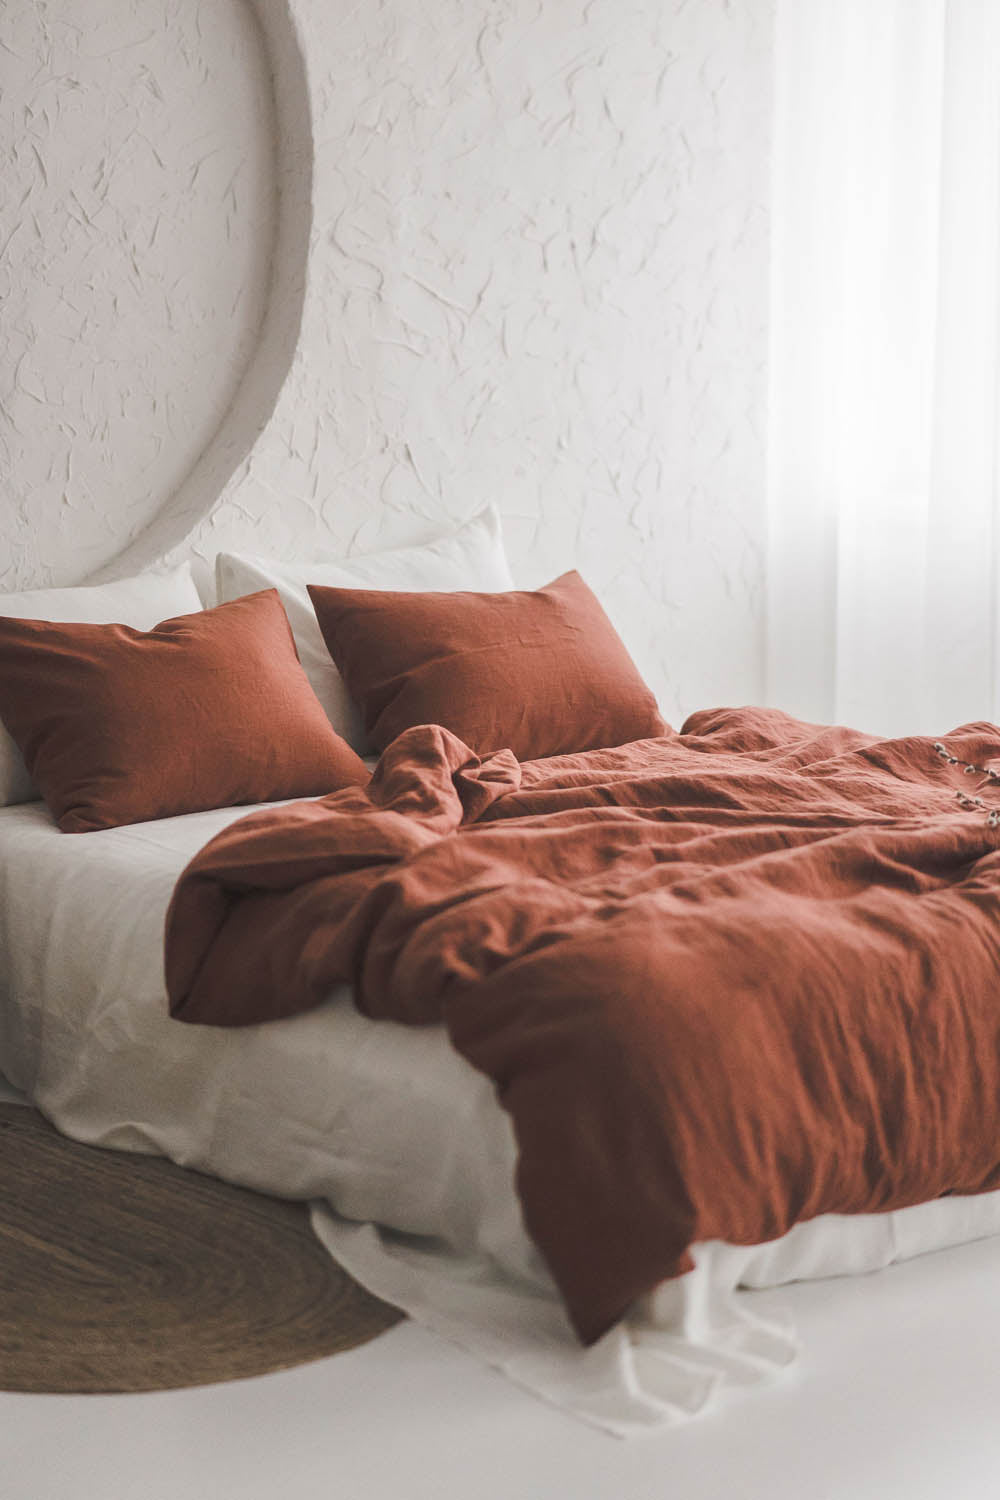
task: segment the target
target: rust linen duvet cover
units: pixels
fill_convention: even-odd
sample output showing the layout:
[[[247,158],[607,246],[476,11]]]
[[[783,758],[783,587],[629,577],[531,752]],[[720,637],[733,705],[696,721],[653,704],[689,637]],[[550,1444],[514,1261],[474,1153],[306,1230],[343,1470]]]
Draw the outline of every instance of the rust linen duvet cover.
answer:
[[[952,763],[926,738],[886,741],[845,729],[811,726],[769,709],[699,712],[676,735],[521,765],[505,750],[480,761],[449,732],[429,725],[407,730],[385,752],[369,786],[251,815],[227,828],[198,854],[180,878],[167,918],[166,973],[172,1013],[181,1020],[232,1027],[306,1011],[346,979],[363,1013],[418,1025],[443,1020],[456,1050],[494,1080],[518,1139],[517,1185],[527,1229],[545,1256],[581,1340],[595,1342],[644,1292],[690,1268],[689,1247],[701,1240],[757,1245],[820,1213],[867,1213],[1000,1187],[1000,835],[986,815],[999,796],[962,768],[1000,766],[1000,729],[975,723],[946,736]]]

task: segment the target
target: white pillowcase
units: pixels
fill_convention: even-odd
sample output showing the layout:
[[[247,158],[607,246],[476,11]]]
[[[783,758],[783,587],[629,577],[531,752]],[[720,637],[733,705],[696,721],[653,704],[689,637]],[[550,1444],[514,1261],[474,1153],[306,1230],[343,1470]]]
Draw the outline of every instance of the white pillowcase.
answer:
[[[188,563],[166,573],[149,573],[100,585],[45,589],[0,595],[0,616],[68,623],[123,624],[146,632],[165,619],[201,611],[203,606]],[[0,723],[0,806],[37,800],[40,795],[30,777],[16,744]]]
[[[461,591],[500,592],[515,587],[503,547],[499,516],[491,505],[451,534],[422,545],[334,561],[288,562],[224,552],[216,558],[216,583],[220,603],[266,588],[277,588],[291,624],[302,666],[334,729],[360,754],[369,751],[362,720],[324,643],[306,588],[307,584],[360,589],[439,592]]]

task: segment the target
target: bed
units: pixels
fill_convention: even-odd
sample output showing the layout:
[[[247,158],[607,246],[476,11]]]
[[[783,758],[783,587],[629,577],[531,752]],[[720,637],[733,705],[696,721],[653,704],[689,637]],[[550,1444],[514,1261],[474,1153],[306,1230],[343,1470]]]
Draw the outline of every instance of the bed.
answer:
[[[226,1030],[181,1026],[168,1017],[161,960],[164,914],[180,871],[206,841],[248,813],[244,807],[199,813],[72,838],[61,834],[45,806],[36,802],[0,810],[0,1069],[67,1135],[96,1145],[165,1155],[182,1164],[267,1192],[313,1200],[315,1229],[334,1255],[362,1282],[552,1402],[618,1434],[656,1426],[702,1407],[720,1375],[739,1385],[776,1378],[799,1350],[794,1331],[773,1317],[758,1318],[752,1293],[731,1289],[875,1268],[951,1244],[1000,1232],[1000,1193],[874,1216],[801,1226],[782,1242],[752,1251],[705,1245],[696,1270],[587,1355],[579,1349],[539,1255],[525,1235],[513,1186],[514,1140],[490,1083],[455,1054],[441,1028],[415,1029],[361,1017],[344,990],[313,1012],[271,1024]]]
[[[459,1059],[441,1032],[373,1022],[359,1015],[345,990],[314,1012],[269,1026],[202,1031],[179,1025],[168,1017],[162,974],[162,922],[174,884],[190,857],[214,834],[246,813],[246,808],[202,813],[67,840],[42,804],[33,803],[0,810],[0,988],[4,996],[0,1070],[69,1136],[97,1145],[163,1154],[184,1165],[268,1192],[316,1200],[316,1227],[324,1240],[357,1277],[545,1392],[553,1389],[561,1362],[569,1400],[588,1410],[586,1382],[574,1399],[572,1369],[579,1352],[549,1279],[521,1226],[513,1184],[514,1142],[488,1081]],[[645,1402],[632,1403],[620,1390],[620,1423],[639,1422]],[[602,1399],[612,1398],[622,1378],[613,1366]],[[382,1237],[369,1225],[391,1225],[399,1237]],[[628,1356],[624,1335],[616,1356]]]
[[[370,759],[331,797],[283,798],[102,825],[91,805],[84,837],[67,837],[48,806],[30,800],[0,810],[0,1069],[65,1133],[99,1145],[165,1154],[183,1165],[269,1192],[311,1200],[316,1234],[361,1282],[537,1393],[598,1426],[623,1434],[682,1419],[705,1408],[719,1388],[751,1386],[780,1375],[797,1357],[797,1337],[786,1321],[756,1311],[752,1289],[800,1279],[874,1270],[891,1262],[1000,1232],[1000,1196],[985,1173],[970,1190],[875,1213],[819,1214],[759,1243],[698,1239],[686,1266],[632,1301],[626,1314],[580,1343],[547,1262],[527,1232],[515,1182],[518,1145],[490,1078],[458,1055],[442,1024],[407,1025],[359,1014],[346,987],[329,985],[299,1013],[254,1023],[180,1024],[169,1015],[163,967],[164,926],[182,874],[247,829],[284,829],[283,817],[371,816]],[[411,802],[414,794],[396,775],[408,744],[429,756],[463,755],[455,736],[385,723],[386,755],[372,785]],[[518,763],[506,753],[437,780],[464,787],[479,815],[504,796]],[[531,782],[576,795],[587,778],[579,762],[567,769],[555,742],[528,773]],[[970,787],[957,800],[970,819],[955,838],[993,845],[987,805]],[[958,758],[939,745],[937,770],[951,777]],[[79,794],[60,816],[82,820]],[[613,751],[599,765],[617,775]],[[356,594],[332,602],[354,608]],[[225,1003],[240,1010],[238,990]]]

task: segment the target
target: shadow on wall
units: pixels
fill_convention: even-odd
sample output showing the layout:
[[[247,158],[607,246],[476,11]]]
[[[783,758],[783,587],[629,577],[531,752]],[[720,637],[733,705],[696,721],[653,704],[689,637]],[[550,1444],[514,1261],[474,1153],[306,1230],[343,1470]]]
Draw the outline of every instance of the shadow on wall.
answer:
[[[301,326],[312,215],[313,140],[305,57],[287,0],[248,0],[264,36],[273,93],[277,216],[265,306],[256,347],[248,358],[241,382],[217,429],[188,472],[145,530],[88,580],[96,582],[132,574],[148,566],[185,541],[195,525],[208,516],[228,482],[246,460],[270,417],[293,360]]]

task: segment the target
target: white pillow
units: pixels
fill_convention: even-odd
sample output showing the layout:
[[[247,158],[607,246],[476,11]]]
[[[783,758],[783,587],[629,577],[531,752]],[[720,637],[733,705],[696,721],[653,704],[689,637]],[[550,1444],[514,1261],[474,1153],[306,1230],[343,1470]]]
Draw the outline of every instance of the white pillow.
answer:
[[[426,544],[334,561],[287,562],[222,552],[216,558],[216,579],[219,603],[265,588],[277,588],[291,624],[302,666],[334,729],[360,754],[368,751],[362,720],[324,643],[305,585],[383,590],[443,592],[458,591],[500,592],[515,587],[503,548],[499,516],[491,505],[450,534]]]
[[[145,632],[167,618],[202,611],[202,602],[192,577],[190,565],[186,563],[167,573],[149,573],[100,585],[45,589],[0,595],[0,616],[68,623],[124,624]],[[29,775],[17,746],[0,724],[0,806],[37,800],[40,796]]]

